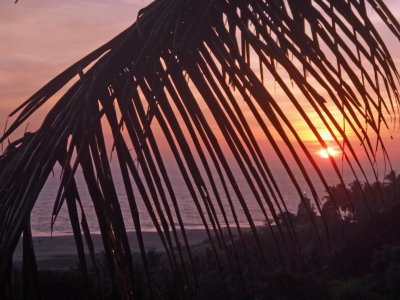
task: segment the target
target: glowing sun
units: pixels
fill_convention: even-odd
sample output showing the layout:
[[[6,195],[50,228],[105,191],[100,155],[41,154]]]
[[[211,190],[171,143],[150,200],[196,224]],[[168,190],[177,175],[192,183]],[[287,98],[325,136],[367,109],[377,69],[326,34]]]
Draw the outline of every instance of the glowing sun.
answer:
[[[338,152],[332,148],[330,147],[326,147],[328,148],[325,148],[319,151],[318,153],[321,157],[325,158],[329,158],[331,156],[333,157],[338,155]]]

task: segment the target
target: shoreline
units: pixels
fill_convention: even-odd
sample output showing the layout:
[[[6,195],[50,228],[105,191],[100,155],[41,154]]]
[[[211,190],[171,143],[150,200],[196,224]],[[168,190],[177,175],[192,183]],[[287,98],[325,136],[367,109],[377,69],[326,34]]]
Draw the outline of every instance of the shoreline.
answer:
[[[78,257],[73,235],[61,235],[59,236],[33,236],[33,243],[38,269],[43,270],[43,269],[54,270],[67,269],[78,266]],[[159,252],[165,251],[157,232],[153,231],[144,231],[142,234],[146,251],[153,250]],[[186,232],[189,244],[191,248],[198,246],[207,240],[207,234],[205,229],[187,229]],[[13,264],[18,267],[22,265],[23,257],[22,237],[17,246],[13,256]],[[94,251],[97,256],[104,251],[102,245],[102,239],[100,234],[91,234],[94,247]],[[132,254],[140,251],[135,232],[128,232],[128,238]],[[85,241],[83,241],[86,255],[88,259],[87,262],[90,262],[89,253]],[[178,236],[181,244],[183,244],[182,232],[178,231]]]

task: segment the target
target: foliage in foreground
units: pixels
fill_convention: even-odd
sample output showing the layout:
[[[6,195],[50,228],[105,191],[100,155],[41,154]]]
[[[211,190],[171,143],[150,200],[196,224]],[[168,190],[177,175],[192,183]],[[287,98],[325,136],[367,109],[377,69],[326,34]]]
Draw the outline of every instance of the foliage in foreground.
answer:
[[[321,274],[317,272],[297,273],[285,271],[267,271],[257,274],[258,280],[253,281],[252,287],[245,292],[236,286],[228,284],[226,288],[217,273],[210,272],[204,272],[200,278],[201,289],[194,291],[187,290],[184,295],[177,285],[172,271],[158,268],[153,268],[150,275],[158,281],[153,290],[153,299],[262,299],[291,300],[295,299],[324,300],[358,300],[381,299],[394,300],[400,298],[400,290],[398,284],[400,277],[400,246],[386,246],[375,254],[369,264],[367,272],[357,277],[333,277],[329,274]],[[45,270],[39,271],[39,278],[42,300],[57,299],[61,300],[116,299],[117,295],[113,293],[109,275],[105,269],[101,272],[100,285],[87,294],[82,275],[78,269],[73,269],[66,271],[55,271]],[[15,300],[22,299],[22,290],[21,273],[18,269],[13,272],[14,283],[12,293]],[[143,283],[143,292],[138,299],[151,299],[146,291],[146,287]],[[91,284],[95,287],[98,282],[94,275]],[[204,256],[198,259],[205,260]],[[160,258],[163,254],[157,254]]]
[[[137,22],[120,34],[61,73],[18,107],[12,114],[15,118],[0,140],[5,141],[47,102],[66,86],[70,86],[49,111],[40,128],[11,143],[0,157],[0,280],[7,280],[12,255],[20,236],[24,231],[24,265],[28,282],[35,282],[35,263],[30,234],[30,214],[43,187],[54,166],[59,164],[63,170],[53,212],[53,223],[63,205],[67,205],[83,272],[88,276],[83,244],[91,245],[91,238],[75,176],[78,169],[82,172],[101,231],[108,271],[121,298],[133,299],[142,277],[135,277],[134,265],[109,158],[110,148],[114,151],[141,251],[142,262],[148,278],[150,260],[144,249],[138,202],[144,205],[162,241],[172,269],[178,273],[185,270],[178,285],[183,289],[194,281],[196,264],[185,234],[181,212],[168,163],[172,161],[190,195],[208,235],[214,264],[218,266],[222,279],[226,260],[230,268],[239,269],[243,243],[259,249],[254,256],[268,264],[267,254],[277,261],[290,257],[289,240],[295,240],[293,228],[289,226],[285,234],[277,215],[287,211],[286,202],[271,170],[269,158],[273,155],[290,178],[303,202],[304,198],[293,169],[298,169],[312,192],[314,205],[320,210],[321,206],[310,172],[327,188],[327,182],[308,147],[291,120],[285,104],[291,103],[290,114],[296,114],[311,131],[322,147],[328,148],[315,123],[317,118],[343,152],[343,159],[355,174],[374,168],[378,149],[387,156],[381,137],[382,128],[389,127],[389,118],[396,115],[400,97],[398,90],[400,76],[389,51],[369,16],[370,9],[378,14],[395,38],[400,39],[400,25],[382,0],[270,0],[158,0],[139,12]],[[239,176],[244,178],[265,218],[274,217],[276,235],[265,244],[249,210],[248,201],[237,184]],[[226,215],[229,210],[242,240],[237,244],[232,234],[225,236],[220,228],[231,225]],[[237,210],[242,211],[252,232],[251,238],[241,233]],[[354,149],[359,143],[367,157],[367,166],[361,163]],[[333,157],[330,162],[342,184],[343,178]],[[272,150],[266,157],[260,142],[261,137]],[[252,273],[241,267],[234,280]],[[337,122],[331,107],[339,111],[344,122]],[[182,230],[183,238],[178,238],[176,222]],[[345,132],[351,130],[356,139],[350,140]],[[282,253],[276,249],[275,243],[283,244]],[[106,134],[111,135],[111,145],[107,145]],[[132,191],[137,188],[140,198]]]
[[[342,237],[331,240],[330,249],[320,247],[312,221],[305,215],[301,203],[297,214],[282,217],[291,218],[296,228],[303,255],[301,261],[287,259],[284,270],[277,256],[267,256],[268,265],[261,264],[262,258],[258,255],[257,247],[252,241],[250,233],[246,234],[244,245],[238,240],[239,257],[241,272],[227,260],[222,260],[225,272],[222,277],[216,266],[216,262],[208,243],[193,253],[197,272],[197,288],[194,282],[183,289],[178,274],[172,270],[165,253],[152,251],[148,252],[151,283],[151,293],[146,277],[144,268],[139,255],[133,255],[135,274],[140,280],[137,287],[138,299],[224,299],[278,299],[282,300],[303,299],[352,300],[363,299],[398,299],[400,295],[400,224],[400,193],[396,192],[400,184],[400,177],[393,173],[386,177],[386,182],[374,184],[377,189],[380,185],[381,193],[393,195],[391,202],[383,209],[377,204],[370,218],[359,218],[360,213],[355,213],[344,220],[335,217],[331,223],[331,234]],[[39,274],[40,292],[43,299],[114,299],[119,296],[114,289],[111,276],[106,266],[107,261],[103,254],[98,274],[94,269],[90,269],[89,290],[85,284],[85,279],[78,268],[65,271],[40,270]],[[22,272],[15,268],[13,275],[13,288],[12,293],[15,299],[22,299]],[[262,243],[272,244],[271,233],[267,226],[262,236]],[[354,185],[350,185],[348,192],[354,196],[358,194],[352,192]],[[383,203],[371,198],[372,203]],[[324,204],[330,206],[329,199]],[[291,256],[295,258],[297,254],[293,252]],[[321,222],[317,221],[318,226],[323,226]],[[340,189],[336,186],[331,189]]]

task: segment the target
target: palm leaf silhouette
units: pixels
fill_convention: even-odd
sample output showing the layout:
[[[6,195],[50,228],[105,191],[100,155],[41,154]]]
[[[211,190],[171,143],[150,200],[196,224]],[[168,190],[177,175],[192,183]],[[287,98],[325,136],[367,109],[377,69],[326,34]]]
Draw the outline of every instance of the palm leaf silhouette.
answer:
[[[65,202],[68,208],[81,264],[85,272],[82,231],[90,249],[91,239],[75,178],[78,167],[82,170],[98,220],[108,265],[116,286],[123,298],[130,298],[136,291],[130,247],[110,164],[105,131],[111,128],[112,147],[117,159],[142,255],[143,263],[147,263],[137,202],[143,201],[163,244],[173,269],[196,275],[179,203],[166,161],[170,159],[162,151],[159,143],[165,143],[178,167],[180,176],[189,191],[208,236],[218,263],[220,252],[232,238],[233,226],[241,236],[241,225],[249,226],[261,253],[265,252],[246,199],[238,185],[238,174],[232,169],[230,158],[238,167],[266,219],[273,219],[280,230],[279,214],[288,211],[276,179],[254,131],[257,127],[281,163],[303,201],[304,197],[292,167],[298,168],[312,193],[313,200],[320,213],[321,204],[304,158],[329,191],[326,180],[284,107],[288,100],[323,147],[328,147],[304,107],[305,102],[334,138],[356,178],[359,171],[367,178],[354,148],[355,143],[361,143],[373,169],[378,149],[387,154],[380,135],[382,127],[389,126],[388,117],[395,118],[399,101],[399,75],[387,47],[367,15],[368,6],[377,13],[396,38],[400,40],[400,25],[382,0],[315,0],[231,1],[157,0],[139,12],[137,22],[116,37],[79,61],[52,80],[21,105],[10,115],[18,115],[0,140],[4,141],[66,84],[73,84],[48,113],[40,128],[10,145],[0,159],[0,276],[6,276],[6,270],[21,233],[30,237],[30,213],[53,167],[58,163],[62,168],[62,177],[53,212],[53,222]],[[327,103],[337,108],[346,124],[356,136],[356,142],[349,139],[342,125],[335,118]],[[234,221],[234,227],[228,219],[222,197],[226,198]],[[340,181],[344,183],[339,167],[331,156],[330,161]],[[237,209],[244,212],[248,224],[238,224]],[[33,255],[28,237],[25,246],[26,258]],[[296,237],[292,234],[282,247],[295,245]],[[280,89],[286,100],[274,95],[274,85]],[[139,190],[140,199],[133,193],[133,185]],[[228,238],[222,232],[223,226],[228,228]],[[190,264],[183,263],[188,255]],[[273,78],[275,85],[266,81]]]

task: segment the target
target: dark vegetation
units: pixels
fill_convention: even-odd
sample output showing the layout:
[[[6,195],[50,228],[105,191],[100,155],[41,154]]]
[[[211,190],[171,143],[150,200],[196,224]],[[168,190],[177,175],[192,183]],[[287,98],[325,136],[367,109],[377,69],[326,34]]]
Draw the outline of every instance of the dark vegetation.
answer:
[[[153,251],[148,252],[149,269],[152,282],[150,291],[139,255],[133,255],[134,267],[137,278],[141,278],[136,288],[140,299],[149,299],[151,294],[156,299],[327,299],[400,299],[400,293],[400,194],[400,177],[393,172],[388,175],[383,183],[378,182],[370,186],[353,184],[346,188],[342,185],[331,186],[331,191],[336,200],[336,205],[331,198],[326,198],[322,209],[324,217],[308,213],[314,210],[306,202],[300,204],[296,214],[281,214],[279,217],[284,228],[291,222],[295,228],[299,251],[295,247],[268,249],[264,263],[250,233],[245,233],[243,241],[237,240],[238,264],[229,261],[229,249],[227,256],[221,260],[223,272],[222,277],[216,266],[217,262],[207,243],[194,252],[198,289],[193,277],[192,285],[183,287],[180,281],[180,275],[172,270],[165,254]],[[113,288],[112,278],[106,268],[106,260],[102,259],[97,273],[93,268],[89,273],[90,289],[86,286],[84,278],[78,268],[65,271],[40,270],[38,274],[42,299],[114,299],[118,297]],[[18,269],[14,269],[12,294],[15,299],[22,299],[22,272]],[[270,231],[266,228],[262,236],[262,244],[267,245],[274,245]],[[346,200],[350,196],[352,205]],[[329,238],[325,232],[328,226]],[[282,245],[282,240],[277,243]]]

